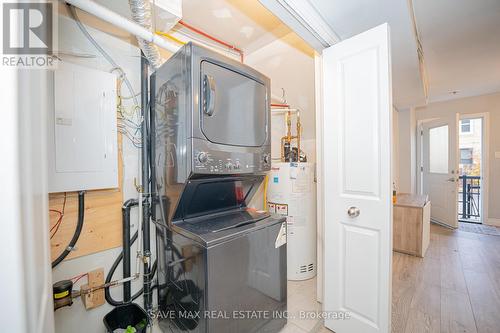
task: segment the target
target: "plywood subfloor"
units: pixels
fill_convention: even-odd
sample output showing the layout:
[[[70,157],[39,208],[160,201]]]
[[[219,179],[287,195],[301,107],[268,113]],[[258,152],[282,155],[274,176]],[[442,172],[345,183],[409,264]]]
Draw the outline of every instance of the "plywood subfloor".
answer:
[[[500,333],[500,237],[448,229],[432,224],[430,245],[425,258],[419,258],[394,252],[393,261],[393,298],[392,333],[410,332],[445,332],[454,333],[459,332]]]

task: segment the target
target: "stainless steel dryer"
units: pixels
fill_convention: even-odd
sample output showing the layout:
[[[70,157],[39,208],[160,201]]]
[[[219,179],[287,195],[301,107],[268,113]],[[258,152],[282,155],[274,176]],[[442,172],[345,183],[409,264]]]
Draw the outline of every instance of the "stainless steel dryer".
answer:
[[[264,178],[264,172],[270,170],[270,80],[251,68],[202,47],[189,43],[183,47],[151,76],[152,110],[155,115],[152,127],[155,154],[156,190],[154,197],[154,218],[157,234],[158,276],[158,296],[160,325],[165,332],[185,331],[209,333],[240,332],[277,332],[285,325],[286,295],[286,246],[275,243],[285,218],[249,209],[248,205]]]

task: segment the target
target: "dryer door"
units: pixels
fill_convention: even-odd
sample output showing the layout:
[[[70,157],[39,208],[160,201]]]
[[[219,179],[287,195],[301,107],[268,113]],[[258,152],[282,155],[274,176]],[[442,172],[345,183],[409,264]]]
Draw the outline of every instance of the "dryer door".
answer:
[[[201,62],[201,101],[200,106],[202,115],[201,120],[202,132],[209,141],[220,144],[255,147],[262,146],[266,141],[268,127],[267,120],[268,107],[267,90],[265,84],[251,77],[225,67],[206,61]]]

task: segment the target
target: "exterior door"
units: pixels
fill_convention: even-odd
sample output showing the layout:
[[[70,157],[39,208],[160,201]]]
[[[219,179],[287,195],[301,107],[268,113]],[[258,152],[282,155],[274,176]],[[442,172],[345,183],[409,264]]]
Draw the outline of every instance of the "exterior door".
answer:
[[[458,228],[457,205],[457,184],[459,177],[457,155],[457,145],[458,141],[457,132],[457,116],[454,114],[448,117],[426,122],[422,125],[422,164],[423,186],[423,194],[428,194],[432,204],[431,209],[431,219],[436,222],[454,228]]]
[[[392,137],[392,97],[389,34],[389,26],[384,24],[330,47],[323,52],[323,126],[322,131],[324,218],[324,309],[329,315],[324,325],[337,333],[380,332],[390,332],[391,308],[392,214],[391,192],[392,188],[391,153]],[[349,319],[339,319],[344,313]]]

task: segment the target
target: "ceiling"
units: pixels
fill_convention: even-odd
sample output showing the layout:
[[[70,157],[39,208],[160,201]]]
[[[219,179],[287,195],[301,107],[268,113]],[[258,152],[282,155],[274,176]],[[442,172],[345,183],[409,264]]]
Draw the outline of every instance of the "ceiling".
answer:
[[[435,101],[477,95],[500,91],[500,0],[415,0],[414,5],[420,37],[423,45],[430,92],[429,101]]]
[[[424,63],[428,84],[428,102],[489,93],[500,90],[500,0],[413,0],[417,28],[424,53]],[[389,23],[391,31],[393,86],[393,99],[396,107],[401,108],[426,104],[424,90],[420,74],[410,8],[411,1],[391,0],[308,0],[342,40],[385,22]]]
[[[398,0],[352,0],[348,1],[342,0],[309,0],[312,4],[341,39],[346,39],[371,28],[386,22],[390,25],[392,51],[393,101],[396,108],[402,108],[415,103],[421,104],[425,103],[425,96],[419,72],[419,64],[416,49],[416,42],[413,32],[411,18],[409,14],[406,1]]]
[[[182,0],[182,20],[189,24],[202,30],[244,51],[248,55],[273,41],[280,39],[307,54],[313,56],[313,49],[301,39],[288,27],[256,0]],[[93,0],[130,19],[131,15],[128,0],[121,0],[111,1],[107,0]],[[193,33],[178,24],[170,33],[174,35],[181,34],[187,35],[192,39],[196,40],[201,38],[203,42],[212,43],[206,39]]]
[[[341,39],[346,39],[385,22],[389,23],[391,30],[393,89],[393,103],[398,109],[421,105],[430,102],[483,94],[500,91],[500,0],[308,0],[324,20]],[[312,56],[312,49],[257,0],[182,0],[183,20],[241,49],[248,54],[279,38]],[[425,98],[424,89],[419,69],[416,38],[414,32],[410,7],[412,2],[419,38],[423,47],[425,73],[427,77],[428,99]],[[123,0],[119,2],[112,2],[117,11],[127,15],[129,11],[127,1]],[[179,33],[190,34],[188,30],[176,26]],[[111,5],[106,0],[96,0]]]
[[[265,45],[275,39],[280,38],[290,33],[292,31],[257,1],[239,0],[212,0],[208,1],[192,0],[183,0],[183,20],[188,23],[200,28],[212,35],[220,38],[242,49],[247,54],[252,52]]]

